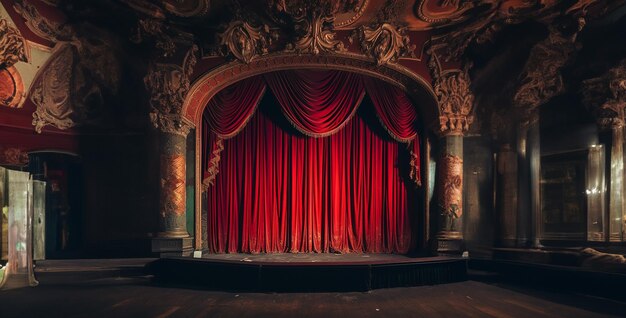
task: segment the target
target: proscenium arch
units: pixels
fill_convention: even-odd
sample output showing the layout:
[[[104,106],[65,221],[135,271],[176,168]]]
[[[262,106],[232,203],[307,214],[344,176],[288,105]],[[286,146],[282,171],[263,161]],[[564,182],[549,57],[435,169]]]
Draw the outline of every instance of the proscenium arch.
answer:
[[[194,245],[196,249],[202,248],[202,206],[201,171],[202,115],[210,99],[223,89],[230,85],[247,78],[258,75],[275,71],[301,69],[327,69],[346,71],[369,76],[389,83],[405,91],[418,109],[424,127],[431,127],[438,122],[439,112],[434,91],[428,81],[403,66],[394,64],[378,66],[369,59],[363,56],[351,54],[313,55],[303,55],[279,53],[259,57],[248,64],[237,61],[230,62],[206,73],[195,80],[185,99],[182,110],[183,119],[195,127],[195,203],[194,213],[195,225]],[[427,205],[424,213],[428,213]],[[424,181],[429,180],[427,175]]]

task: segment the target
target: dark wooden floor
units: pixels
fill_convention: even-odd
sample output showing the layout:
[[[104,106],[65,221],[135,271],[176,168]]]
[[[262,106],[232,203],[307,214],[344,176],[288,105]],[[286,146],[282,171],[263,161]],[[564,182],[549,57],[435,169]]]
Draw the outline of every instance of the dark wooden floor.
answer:
[[[332,293],[236,293],[154,286],[148,277],[112,277],[95,275],[89,271],[66,271],[67,266],[80,267],[71,263],[61,266],[51,266],[37,275],[41,284],[37,287],[0,291],[0,317],[237,317],[464,317],[583,317],[626,316],[626,305],[622,303],[584,296],[514,287],[509,285],[471,281],[433,286],[374,290],[370,292]]]

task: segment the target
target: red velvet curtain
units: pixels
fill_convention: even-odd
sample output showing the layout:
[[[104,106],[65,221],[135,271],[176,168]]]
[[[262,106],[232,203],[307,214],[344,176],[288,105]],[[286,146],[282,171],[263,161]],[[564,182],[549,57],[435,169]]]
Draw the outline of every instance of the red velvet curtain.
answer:
[[[202,146],[203,160],[203,183],[206,188],[213,183],[215,177],[218,172],[218,166],[223,148],[223,140],[232,137],[241,131],[256,110],[259,103],[264,94],[266,87],[265,82],[257,77],[252,77],[241,81],[234,85],[229,86],[221,91],[210,100],[203,114],[203,142]]]
[[[302,71],[286,71],[267,73],[265,78],[269,86],[279,102],[285,116],[296,129],[309,136],[319,137],[331,135],[343,127],[355,113],[365,93],[363,86],[363,82],[358,74],[339,71],[326,71],[304,70]]]
[[[419,137],[417,133],[418,125],[417,121],[418,117],[417,112],[408,97],[403,91],[396,87],[391,85],[381,85],[380,82],[370,78],[363,78],[364,83],[368,94],[374,105],[377,116],[384,127],[392,138],[400,142],[407,142],[411,157],[410,167],[411,165],[410,178],[421,186],[420,155],[420,150]]]
[[[203,149],[204,185],[207,190],[210,249],[214,252],[308,252],[351,251],[406,253],[411,246],[407,203],[412,196],[406,194],[412,186],[404,183],[403,175],[420,184],[420,176],[416,110],[402,91],[390,85],[347,72],[306,70],[275,72],[242,81],[223,90],[212,99],[204,112],[203,131]],[[294,128],[308,137],[287,133],[256,109],[265,91],[266,83],[273,92],[281,113]],[[367,89],[379,121],[394,141],[387,140],[374,133],[356,113]],[[402,142],[409,148],[409,173],[400,171],[400,161],[404,154]]]
[[[284,131],[262,112],[257,112],[249,123],[239,135],[224,142],[220,171],[215,180],[215,186],[209,188],[207,194],[209,248],[211,252],[334,252],[407,253],[411,246],[409,199],[415,200],[415,193],[407,194],[412,188],[407,186],[398,165],[399,143],[382,138],[371,130],[360,116],[356,116],[339,131],[329,137],[315,138],[297,135]]]

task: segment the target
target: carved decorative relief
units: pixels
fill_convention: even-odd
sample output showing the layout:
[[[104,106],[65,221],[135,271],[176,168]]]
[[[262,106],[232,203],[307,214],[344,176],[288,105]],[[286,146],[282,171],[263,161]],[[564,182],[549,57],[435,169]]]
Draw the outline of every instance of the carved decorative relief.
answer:
[[[396,27],[388,23],[383,23],[376,27],[363,26],[356,30],[359,39],[362,51],[369,56],[375,58],[377,65],[383,65],[391,62],[396,63],[399,57],[415,57],[414,51],[416,46],[411,46],[409,37],[405,34],[406,28]]]
[[[531,50],[529,58],[520,77],[521,84],[514,96],[513,101],[515,106],[530,109],[534,109],[550,100],[553,97],[562,93],[564,89],[564,85],[560,72],[561,68],[567,63],[570,57],[578,48],[575,42],[577,33],[582,29],[585,23],[581,17],[578,21],[577,31],[570,35],[565,35],[556,26],[552,25],[549,28],[550,32],[547,38],[534,46]]]
[[[167,11],[179,16],[184,17],[194,17],[206,15],[208,13],[210,6],[210,0],[163,0],[163,5]]]
[[[297,2],[285,4],[281,4],[275,3],[273,7],[277,11],[277,15],[286,14],[290,16],[295,27],[296,41],[288,44],[286,50],[290,52],[320,54],[318,53],[339,52],[344,52],[346,49],[341,41],[335,38],[334,25],[334,17],[330,3],[317,0],[317,1],[306,2],[301,6],[296,6]]]
[[[582,89],[583,101],[594,114],[599,125],[602,129],[606,129],[623,127],[625,123],[626,93],[626,60],[623,60],[618,66],[608,71],[604,76],[583,81]]]
[[[463,183],[463,158],[449,154],[445,154],[438,164],[439,169],[438,173],[441,184],[439,188],[439,204],[443,223],[442,228],[443,231],[459,231],[462,230],[456,227],[457,221],[462,215],[463,203],[462,199]]]
[[[75,123],[72,117],[73,111],[71,96],[72,65],[75,60],[75,50],[72,45],[66,44],[56,50],[44,66],[41,72],[34,81],[30,90],[30,98],[37,107],[36,111],[33,114],[33,124],[37,132],[41,133],[43,128],[47,125],[52,125],[60,129],[67,129],[73,127]]]
[[[25,23],[28,28],[39,37],[55,42],[61,40],[69,41],[72,39],[75,32],[69,25],[61,24],[55,21],[51,21],[40,14],[35,6],[28,2],[24,1],[16,1],[13,8],[25,19]]]
[[[28,164],[29,160],[28,153],[24,149],[16,147],[4,147],[0,146],[0,164],[15,166],[24,166]]]
[[[341,55],[301,55],[293,53],[284,53],[280,54],[270,54],[256,58],[251,63],[247,64],[235,61],[216,69],[197,80],[190,92],[183,109],[183,115],[192,122],[198,123],[207,102],[220,90],[237,81],[247,77],[269,72],[294,68],[294,66],[301,66],[309,68],[328,68],[366,74],[375,77],[404,89],[411,94],[422,94],[426,89],[434,99],[435,94],[430,89],[431,85],[408,69],[398,64],[389,64],[383,67],[377,66],[365,57]]]
[[[173,213],[177,215],[181,215],[185,213],[186,196],[185,181],[186,176],[185,161],[185,157],[182,155],[171,155],[161,154],[160,158],[161,170],[161,185],[160,190],[161,199],[160,201],[162,205],[160,209],[161,213]]]
[[[194,44],[189,50],[185,58],[182,66],[171,64],[155,64],[149,71],[144,80],[146,87],[150,93],[150,103],[152,110],[150,114],[150,118],[154,127],[166,132],[181,134],[186,136],[189,132],[191,128],[188,122],[184,121],[181,115],[182,106],[190,86],[190,76],[197,61],[196,56],[198,49]]]
[[[443,135],[461,135],[467,132],[473,121],[473,113],[474,95],[470,87],[471,81],[468,72],[469,64],[462,70],[450,70],[442,71],[437,55],[431,52],[431,57],[428,63],[433,75],[434,83],[434,90],[437,100],[439,108],[439,122],[440,126],[439,133]]]
[[[269,53],[268,52],[268,47],[271,43],[270,31],[268,25],[263,25],[256,28],[247,22],[239,20],[231,22],[223,33],[219,35],[222,55],[232,54],[236,58],[245,63],[249,63],[255,56]]]
[[[25,62],[28,60],[26,52],[25,43],[23,37],[20,35],[18,30],[10,26],[6,20],[0,18],[0,68],[9,68],[19,61],[23,61]]]
[[[84,25],[80,28],[84,34],[77,37],[74,41],[68,42],[64,41],[58,42],[51,56],[36,75],[31,85],[29,97],[37,107],[33,115],[33,124],[37,132],[41,133],[44,126],[51,125],[59,129],[67,129],[80,124],[97,124],[106,110],[105,105],[105,96],[116,96],[120,85],[121,69],[119,61],[114,53],[116,47],[112,45],[112,40],[107,33],[88,25]]]
[[[429,2],[433,0],[418,0],[415,6],[414,12],[416,17],[432,26],[437,26],[451,23],[466,19],[468,17],[464,14],[471,9],[475,8],[480,3],[475,1],[447,0],[440,1],[436,11],[432,10]]]

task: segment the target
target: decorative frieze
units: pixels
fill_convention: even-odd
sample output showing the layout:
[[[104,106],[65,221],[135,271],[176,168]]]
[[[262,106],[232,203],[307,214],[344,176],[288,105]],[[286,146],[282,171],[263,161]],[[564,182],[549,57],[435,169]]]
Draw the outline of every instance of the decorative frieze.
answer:
[[[397,27],[389,23],[383,23],[376,26],[363,26],[357,29],[355,34],[359,41],[362,50],[366,55],[375,59],[378,66],[390,63],[395,63],[401,57],[415,57],[414,51],[416,46],[410,44],[410,40],[406,33],[406,28],[402,27]]]

